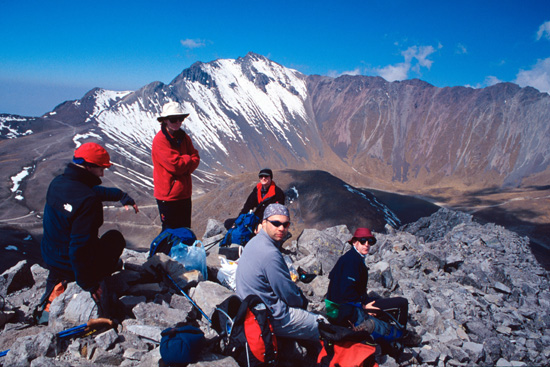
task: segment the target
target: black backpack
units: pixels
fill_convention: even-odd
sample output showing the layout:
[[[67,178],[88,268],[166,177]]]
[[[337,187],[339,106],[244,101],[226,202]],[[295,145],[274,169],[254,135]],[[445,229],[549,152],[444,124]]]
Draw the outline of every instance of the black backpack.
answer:
[[[217,331],[221,338],[221,348],[223,354],[232,356],[242,366],[250,367],[255,366],[276,366],[278,357],[277,352],[277,340],[273,330],[271,312],[259,297],[255,295],[250,295],[242,302],[238,296],[233,295],[217,306],[212,316],[212,327]]]

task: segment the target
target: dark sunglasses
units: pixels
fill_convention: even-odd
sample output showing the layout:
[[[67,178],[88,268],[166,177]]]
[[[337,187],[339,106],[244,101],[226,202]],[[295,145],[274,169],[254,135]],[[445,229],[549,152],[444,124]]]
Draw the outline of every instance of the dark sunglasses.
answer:
[[[180,117],[172,117],[168,118],[168,120],[170,123],[176,123],[183,122],[184,118]]]
[[[267,175],[261,175],[260,174],[259,179],[265,178],[269,178],[271,176]]]
[[[290,221],[286,222],[275,221],[267,220],[269,222],[274,226],[278,228],[278,227],[283,226],[284,228],[288,228],[289,227],[291,223]]]
[[[371,246],[374,245],[376,243],[376,239],[374,238],[360,238],[356,240],[359,241],[363,246],[367,241]]]

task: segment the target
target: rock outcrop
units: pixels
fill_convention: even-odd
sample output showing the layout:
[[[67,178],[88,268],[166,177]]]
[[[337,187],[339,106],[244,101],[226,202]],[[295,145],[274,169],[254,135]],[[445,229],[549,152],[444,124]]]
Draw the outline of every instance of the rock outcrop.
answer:
[[[409,300],[410,328],[422,336],[422,345],[407,349],[396,359],[380,354],[376,357],[381,366],[412,365],[432,366],[513,365],[547,365],[550,361],[550,285],[548,273],[539,266],[530,252],[527,239],[494,224],[481,225],[466,214],[442,209],[433,215],[396,230],[388,226],[385,233],[376,233],[378,241],[367,258],[369,269],[369,293],[383,297],[404,296]],[[3,302],[0,314],[0,350],[9,350],[0,360],[2,366],[152,366],[163,365],[158,345],[161,331],[180,322],[192,323],[204,331],[207,341],[195,366],[238,366],[233,359],[219,353],[216,333],[188,299],[159,275],[159,267],[169,272],[206,315],[211,315],[216,305],[234,292],[215,281],[220,264],[216,245],[209,250],[208,260],[209,280],[204,280],[199,272],[188,272],[178,263],[163,254],[147,259],[147,254],[126,249],[123,255],[124,269],[111,277],[109,283],[117,292],[129,316],[115,328],[85,337],[60,339],[57,334],[97,316],[97,307],[89,295],[73,283],[51,304],[49,326],[31,325],[32,314],[44,289],[47,272],[38,265],[28,266],[23,262],[1,274]],[[324,313],[324,297],[329,283],[327,275],[339,256],[349,248],[350,229],[343,225],[323,230],[307,229],[291,243],[285,244],[285,253],[291,257],[295,266],[317,275],[311,283],[297,283],[310,301],[310,311]],[[315,361],[306,359],[297,346],[287,346],[281,362],[282,366],[314,365]],[[203,243],[208,244],[219,238],[224,227],[212,220]]]

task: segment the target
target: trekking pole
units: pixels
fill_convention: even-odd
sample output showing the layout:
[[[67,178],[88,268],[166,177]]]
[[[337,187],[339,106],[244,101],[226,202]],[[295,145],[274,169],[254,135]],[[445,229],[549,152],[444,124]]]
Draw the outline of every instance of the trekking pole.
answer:
[[[205,252],[209,250],[216,245],[221,242],[224,238],[223,237],[219,239],[208,245],[208,247],[205,247]]]
[[[11,350],[9,349],[1,352],[0,353],[0,357],[3,357]]]
[[[165,274],[170,280],[185,297],[191,302],[193,306],[195,306],[206,319],[206,320],[212,324],[212,322],[211,320],[203,311],[183,290],[174,280],[168,273],[169,272],[164,271]]]

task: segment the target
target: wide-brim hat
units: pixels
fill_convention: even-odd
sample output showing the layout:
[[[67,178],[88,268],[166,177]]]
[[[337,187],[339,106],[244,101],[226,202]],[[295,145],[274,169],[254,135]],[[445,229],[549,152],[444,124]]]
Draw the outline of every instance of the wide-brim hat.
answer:
[[[162,111],[161,115],[156,119],[160,122],[161,122],[165,119],[171,117],[176,117],[178,116],[184,118],[184,119],[190,115],[186,112],[181,104],[173,101],[174,102],[169,102],[163,105]]]
[[[348,243],[353,244],[354,241],[359,238],[371,238],[375,239],[375,237],[370,230],[371,229],[365,228],[357,228],[353,236],[348,242]]]

